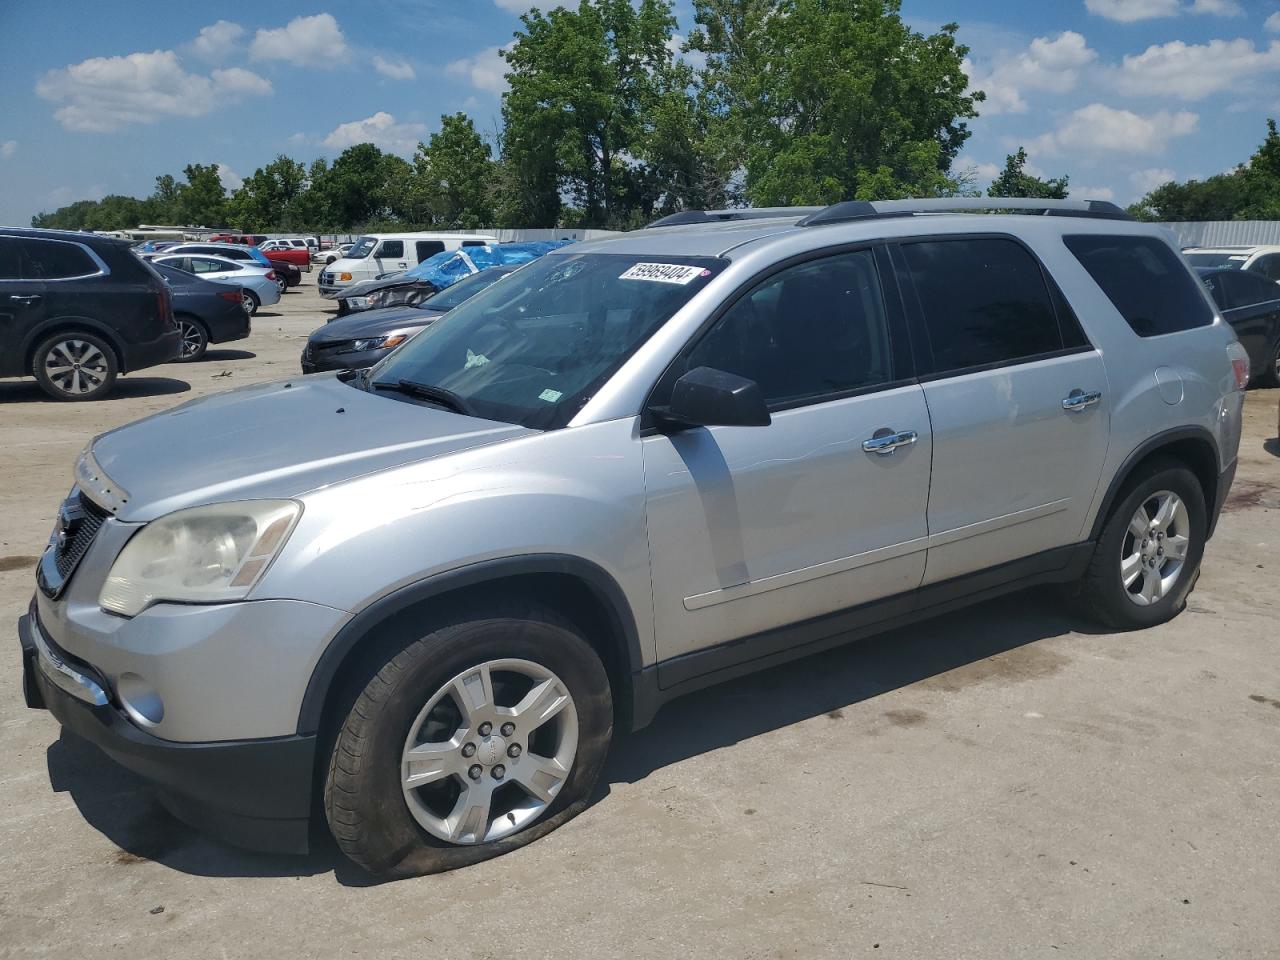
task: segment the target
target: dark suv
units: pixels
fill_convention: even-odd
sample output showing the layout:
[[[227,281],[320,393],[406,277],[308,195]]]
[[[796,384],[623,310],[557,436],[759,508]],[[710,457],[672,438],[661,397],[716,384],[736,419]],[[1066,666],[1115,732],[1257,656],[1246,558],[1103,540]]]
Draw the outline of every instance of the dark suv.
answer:
[[[173,360],[179,352],[180,334],[173,315],[170,290],[160,277],[130,251],[129,243],[85,233],[0,227],[0,376],[34,376],[47,394],[58,400],[74,401],[96,399],[108,393],[118,375]]]

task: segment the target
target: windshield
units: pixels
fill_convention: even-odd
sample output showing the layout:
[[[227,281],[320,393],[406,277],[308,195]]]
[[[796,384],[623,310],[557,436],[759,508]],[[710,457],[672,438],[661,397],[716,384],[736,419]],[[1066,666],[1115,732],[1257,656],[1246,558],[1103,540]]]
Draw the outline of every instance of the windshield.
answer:
[[[345,259],[363,259],[369,256],[377,242],[377,238],[365,236],[360,238],[345,255]]]
[[[492,285],[496,281],[509,274],[512,270],[501,268],[491,268],[466,278],[447,288],[425,302],[425,306],[435,310],[450,310]]]
[[[549,255],[526,266],[457,307],[369,371],[368,388],[394,388],[403,383],[444,389],[460,399],[474,416],[549,430],[566,425],[598,388],[644,342],[728,263],[716,258],[665,257],[607,254]],[[385,394],[408,400],[409,394]]]
[[[1249,256],[1243,254],[1234,254],[1223,252],[1215,253],[1189,253],[1185,254],[1192,266],[1200,269],[1213,268],[1229,268],[1242,269]]]

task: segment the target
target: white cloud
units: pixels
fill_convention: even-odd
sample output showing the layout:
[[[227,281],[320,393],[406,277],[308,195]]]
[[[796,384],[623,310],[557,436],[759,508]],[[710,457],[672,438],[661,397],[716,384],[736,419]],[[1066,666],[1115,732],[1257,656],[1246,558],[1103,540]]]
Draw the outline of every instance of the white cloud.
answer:
[[[1097,52],[1090,48],[1082,35],[1072,31],[1066,31],[1055,38],[1039,37],[1033,40],[1026,50],[1013,57],[997,60],[993,67],[985,71],[966,60],[964,67],[970,78],[970,88],[983,90],[988,98],[979,110],[986,115],[1027,112],[1027,104],[1022,94],[1025,89],[1065,94],[1076,87],[1081,70],[1097,60]]]
[[[1028,151],[1033,153],[1081,155],[1091,157],[1108,154],[1148,154],[1163,151],[1171,140],[1194,133],[1198,123],[1198,114],[1186,111],[1172,112],[1162,111],[1147,115],[1140,115],[1128,110],[1112,108],[1100,103],[1092,103],[1071,113],[1059,129],[1036,138],[1027,144]]]
[[[517,14],[522,14],[537,5],[536,0],[494,0],[495,4],[499,7],[510,12]]]
[[[151,123],[165,116],[200,117],[236,98],[270,93],[271,82],[241,67],[213,71],[209,76],[185,72],[175,51],[161,50],[135,53],[125,56],[91,58],[79,63],[44,73],[35,88],[41,98],[61,105],[54,115],[68,130],[106,132],[130,123]]]
[[[332,67],[345,60],[349,53],[345,38],[335,18],[327,12],[312,16],[298,16],[284,27],[275,29],[258,29],[250,49],[250,54],[254,59],[283,61],[298,66]]]
[[[1269,16],[1264,23],[1265,29],[1271,32],[1280,32],[1280,12],[1276,12]]]
[[[218,175],[223,187],[229,192],[234,192],[239,189],[243,184],[243,179],[231,169],[227,164],[217,163],[215,165]]]
[[[1068,195],[1076,199],[1111,201],[1115,198],[1115,191],[1109,187],[1093,186],[1078,186],[1068,183]]]
[[[1148,168],[1134,171],[1129,175],[1129,180],[1137,194],[1141,196],[1145,195],[1158,187],[1175,179],[1175,174],[1173,170],[1168,168]]]
[[[220,62],[232,54],[245,31],[244,27],[239,24],[225,20],[219,20],[213,24],[202,28],[194,41],[189,45],[191,52],[200,58],[210,62]]]
[[[449,74],[465,77],[474,87],[499,96],[506,91],[508,87],[505,76],[508,71],[508,65],[501,55],[502,47],[490,47],[469,58],[460,59],[447,65],[446,70]]]
[[[999,175],[1002,169],[1000,165],[992,163],[980,163],[967,157],[960,157],[952,165],[953,172],[964,173],[972,176],[976,181],[989,182]]]
[[[1189,12],[1193,14],[1206,15],[1214,15],[1228,17],[1236,17],[1244,15],[1244,11],[1236,0],[1194,0]]]
[[[386,59],[379,55],[374,55],[373,60],[374,69],[380,74],[394,80],[410,80],[415,79],[416,75],[414,68],[408,63],[404,61],[394,62]]]
[[[342,124],[328,134],[322,141],[323,145],[335,150],[341,150],[357,144],[369,142],[384,150],[400,154],[411,154],[426,134],[426,126],[419,123],[397,123],[393,115],[380,111],[367,118]]]
[[[1085,0],[1085,6],[1090,12],[1109,20],[1126,23],[1162,17],[1175,16],[1182,10],[1179,0]]]
[[[0,159],[10,159],[15,155],[18,145],[18,141],[12,139],[0,142]]]
[[[1249,81],[1266,74],[1280,71],[1280,41],[1273,41],[1267,49],[1256,49],[1250,40],[1242,38],[1230,41],[1214,40],[1198,45],[1176,41],[1148,47],[1142,54],[1125,56],[1115,75],[1116,84],[1121,92],[1131,95],[1170,96],[1196,102],[1223,91],[1236,90]]]

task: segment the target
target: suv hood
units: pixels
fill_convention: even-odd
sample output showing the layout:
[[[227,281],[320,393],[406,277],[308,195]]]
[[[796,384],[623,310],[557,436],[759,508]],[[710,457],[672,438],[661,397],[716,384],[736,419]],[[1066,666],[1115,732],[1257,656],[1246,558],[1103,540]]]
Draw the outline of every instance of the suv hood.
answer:
[[[537,432],[524,427],[467,417],[445,410],[364,392],[339,381],[335,375],[319,375],[251,386],[194,401],[99,436],[91,446],[98,465],[110,480],[129,494],[118,515],[122,521],[147,521],[181,508],[225,500],[296,497],[312,489],[372,472]]]

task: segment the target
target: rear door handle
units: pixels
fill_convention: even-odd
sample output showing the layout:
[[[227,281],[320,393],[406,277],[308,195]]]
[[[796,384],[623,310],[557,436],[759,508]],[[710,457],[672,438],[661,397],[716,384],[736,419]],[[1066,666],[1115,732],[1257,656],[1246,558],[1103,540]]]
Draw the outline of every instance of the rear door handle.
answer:
[[[895,431],[888,428],[882,428],[874,433],[872,438],[863,441],[862,448],[865,452],[881,455],[891,455],[900,447],[909,446],[917,442],[918,436],[915,430]]]
[[[1102,393],[1098,391],[1086,392],[1079,389],[1073,389],[1067,397],[1062,400],[1061,404],[1063,409],[1069,412],[1076,412],[1098,403],[1102,397]]]
[[[29,304],[39,301],[42,297],[39,295],[9,295],[9,300]]]

